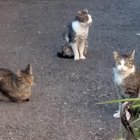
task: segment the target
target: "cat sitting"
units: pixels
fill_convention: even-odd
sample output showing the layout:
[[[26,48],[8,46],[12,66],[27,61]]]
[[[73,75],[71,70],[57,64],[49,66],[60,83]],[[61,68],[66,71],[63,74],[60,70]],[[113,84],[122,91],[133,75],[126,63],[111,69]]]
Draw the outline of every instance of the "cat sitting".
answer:
[[[23,70],[19,70],[16,74],[10,70],[2,68],[0,70],[0,92],[6,97],[10,100],[14,102],[18,102],[29,101],[29,99],[31,95],[31,90],[33,83],[33,79],[34,79],[32,71],[32,68],[30,64],[28,64],[26,68]]]
[[[64,38],[66,42],[62,47],[62,52],[58,52],[58,57],[65,58],[74,58],[74,60],[85,59],[85,56],[87,52],[88,47],[88,43],[87,39],[89,31],[89,28],[92,23],[92,18],[90,14],[89,14],[87,9],[80,11],[76,14],[76,18],[68,27],[68,31],[64,36]]]
[[[134,90],[133,92],[128,91],[129,88],[129,90],[134,88],[135,87],[135,83],[130,82],[132,79],[133,75],[137,74],[136,73],[136,68],[134,62],[134,58],[135,52],[134,50],[131,54],[127,55],[121,55],[117,52],[114,52],[114,56],[115,64],[113,68],[113,81],[115,85],[115,89],[119,99],[120,99],[124,98],[129,97],[129,98],[133,96],[138,97],[138,93]],[[120,116],[121,102],[119,105],[119,109],[113,116],[116,118],[120,118]]]
[[[118,96],[121,99],[132,98],[136,98],[140,97],[140,72],[136,71],[136,67],[134,62],[135,50],[130,54],[128,55],[121,55],[117,52],[114,52],[114,55],[115,65],[113,68],[113,76],[116,89]],[[130,119],[134,116],[135,110],[132,108],[133,102],[127,102],[126,101],[119,104],[119,109],[113,116],[116,118],[121,118],[121,121],[124,127],[126,128],[127,132],[127,139],[130,138],[128,139],[132,138],[136,140],[135,134],[134,134],[132,126],[130,124]],[[137,111],[137,113],[140,113],[140,112]]]

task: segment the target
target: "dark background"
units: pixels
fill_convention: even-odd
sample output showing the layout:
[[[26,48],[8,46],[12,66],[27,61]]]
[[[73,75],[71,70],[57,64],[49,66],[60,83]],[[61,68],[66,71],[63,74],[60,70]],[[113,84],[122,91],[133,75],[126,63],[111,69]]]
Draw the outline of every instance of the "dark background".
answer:
[[[0,67],[11,69],[13,71],[24,68],[28,63],[32,64],[35,77],[35,85],[33,88],[33,93],[30,101],[26,103],[20,104],[8,102],[0,102],[0,140],[112,140],[119,135],[121,126],[120,121],[113,118],[112,116],[117,107],[116,105],[96,105],[96,103],[116,98],[114,93],[113,86],[111,79],[111,74],[113,62],[112,52],[114,51],[129,52],[134,49],[136,49],[136,62],[139,67],[140,61],[140,36],[135,34],[140,32],[140,0],[0,0]],[[62,35],[65,30],[68,23],[73,20],[77,11],[85,8],[88,8],[89,12],[93,18],[93,24],[90,29],[89,38],[89,48],[87,58],[86,60],[77,61],[57,58],[56,53],[61,50],[61,46],[63,43]]]

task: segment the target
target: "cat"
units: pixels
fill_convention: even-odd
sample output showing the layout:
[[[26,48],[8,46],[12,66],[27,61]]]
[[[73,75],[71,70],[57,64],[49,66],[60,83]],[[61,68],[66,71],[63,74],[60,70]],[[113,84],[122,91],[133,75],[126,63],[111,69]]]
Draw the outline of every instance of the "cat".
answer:
[[[74,60],[74,54],[72,48],[69,43],[65,43],[62,47],[62,52],[58,52],[58,54],[57,55],[62,58],[67,58],[72,59],[73,58]],[[85,46],[83,54],[85,56],[87,54],[88,46],[88,42],[86,39],[85,44]]]
[[[11,70],[2,68],[0,70],[0,91],[2,94],[3,95],[9,99],[10,101],[17,102],[29,101],[29,99],[31,96],[31,89],[33,84],[34,78],[31,65],[29,63],[24,70],[18,70],[18,72],[16,73],[12,72]]]
[[[113,68],[113,79],[116,89],[119,99],[134,98],[139,98],[140,96],[140,72],[136,71],[136,68],[134,60],[135,54],[135,49],[131,54],[125,55],[121,55],[117,52],[114,52],[114,56],[115,64]],[[121,121],[124,127],[126,128],[127,132],[127,139],[130,139],[130,137],[136,140],[136,138],[134,134],[133,129],[130,124],[130,120],[132,117],[134,113],[134,111],[132,108],[133,101],[131,103],[127,101],[126,103],[126,101],[119,104],[119,109],[113,116],[116,118],[121,118]]]
[[[127,82],[128,77],[134,74],[135,74],[136,70],[136,67],[134,62],[135,50],[130,54],[126,55],[121,55],[117,52],[112,53],[114,54],[114,58],[115,62],[113,69],[113,80],[115,87],[115,89],[119,99],[128,97],[131,95],[127,94],[126,93],[126,89],[127,85],[129,87],[128,83]],[[119,104],[119,109],[113,116],[116,118],[120,118],[120,112],[121,104]]]
[[[74,21],[72,21],[68,27],[68,31],[64,36],[64,38],[66,42],[62,47],[62,52],[59,52],[57,53],[58,57],[65,58],[74,58],[74,60],[85,59],[85,56],[87,52],[88,47],[88,43],[87,38],[88,38],[89,28],[93,21],[91,15],[89,14],[87,9],[80,11],[76,14],[76,17]]]
[[[132,105],[137,103],[135,102],[130,102],[126,101],[128,102],[123,102],[121,106],[120,115],[121,121],[124,127],[126,128],[127,132],[127,140],[131,139],[130,138],[130,137],[134,139],[134,140],[138,140],[137,139],[133,131],[133,129],[131,125],[130,124],[130,120],[136,120],[137,116],[138,118],[140,113],[140,108],[136,107],[138,108],[134,108],[136,109],[132,108]],[[123,83],[122,86],[124,90],[124,92],[127,98],[139,98],[140,96],[140,73],[139,71],[135,71],[135,72],[130,74],[130,75],[125,78]]]

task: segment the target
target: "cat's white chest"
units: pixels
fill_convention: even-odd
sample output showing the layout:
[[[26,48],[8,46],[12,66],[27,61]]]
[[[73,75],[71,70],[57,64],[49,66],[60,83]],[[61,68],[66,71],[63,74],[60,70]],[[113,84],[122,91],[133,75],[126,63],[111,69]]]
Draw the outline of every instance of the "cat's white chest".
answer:
[[[123,74],[118,73],[114,67],[113,69],[113,80],[116,85],[121,85],[123,82],[124,78],[125,78]]]
[[[122,81],[131,74],[135,72],[135,66],[132,67],[132,68],[128,70],[123,73],[119,72],[119,70],[118,69],[114,67],[113,70],[113,79],[115,84],[120,85],[124,82]]]
[[[72,27],[73,29],[76,33],[76,35],[83,36],[87,36],[88,35],[88,31],[89,29],[90,28],[86,27],[81,26],[79,22],[78,21],[74,21],[72,24]]]

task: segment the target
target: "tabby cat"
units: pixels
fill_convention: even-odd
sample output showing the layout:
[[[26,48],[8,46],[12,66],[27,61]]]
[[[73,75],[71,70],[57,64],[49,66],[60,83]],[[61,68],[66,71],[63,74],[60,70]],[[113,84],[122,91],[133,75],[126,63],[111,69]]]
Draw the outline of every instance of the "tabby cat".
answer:
[[[32,68],[30,64],[28,64],[26,68],[24,70],[20,70],[16,73],[15,73],[8,69],[1,68],[0,71],[0,91],[5,97],[10,98],[8,99],[14,102],[18,102],[29,101],[29,99],[31,95],[31,90],[33,83],[33,79],[34,79],[32,71]]]
[[[134,60],[135,51],[134,50],[131,54],[127,55],[121,55],[117,52],[114,52],[114,56],[115,64],[113,68],[113,80],[115,85],[116,93],[117,91],[118,98],[123,98],[130,97],[135,95],[137,98],[138,94],[137,96],[138,93],[133,92],[133,94],[131,95],[129,94],[131,93],[126,90],[133,88],[135,88],[133,86],[135,86],[134,83],[135,85],[134,80],[132,83],[131,79],[136,74],[136,70]],[[121,104],[119,104],[119,110],[114,115],[115,118],[120,118],[120,110]],[[133,83],[132,87],[131,85],[131,83],[132,85]],[[131,87],[132,88],[130,88],[130,85]],[[128,81],[129,79],[129,83]]]
[[[125,55],[120,55],[118,52],[114,52],[114,56],[115,64],[113,68],[113,77],[116,88],[116,90],[120,99],[123,98],[121,99],[131,98],[135,98],[140,97],[140,72],[136,71],[136,68],[134,60],[135,53],[135,49],[131,54]],[[132,106],[133,102],[123,102],[119,104],[119,109],[113,116],[116,118],[121,118],[121,121],[123,125],[126,129],[128,133],[127,136],[128,139],[132,138],[136,140],[136,138],[134,134],[133,129],[130,124],[130,120],[134,114],[134,109],[133,111]]]
[[[85,56],[87,52],[88,47],[88,43],[87,39],[89,30],[89,27],[92,23],[92,19],[90,14],[89,14],[87,9],[80,11],[77,13],[76,18],[68,27],[68,31],[64,36],[64,38],[66,42],[62,47],[62,52],[58,52],[58,57],[65,58],[74,58],[74,60],[85,59]]]

